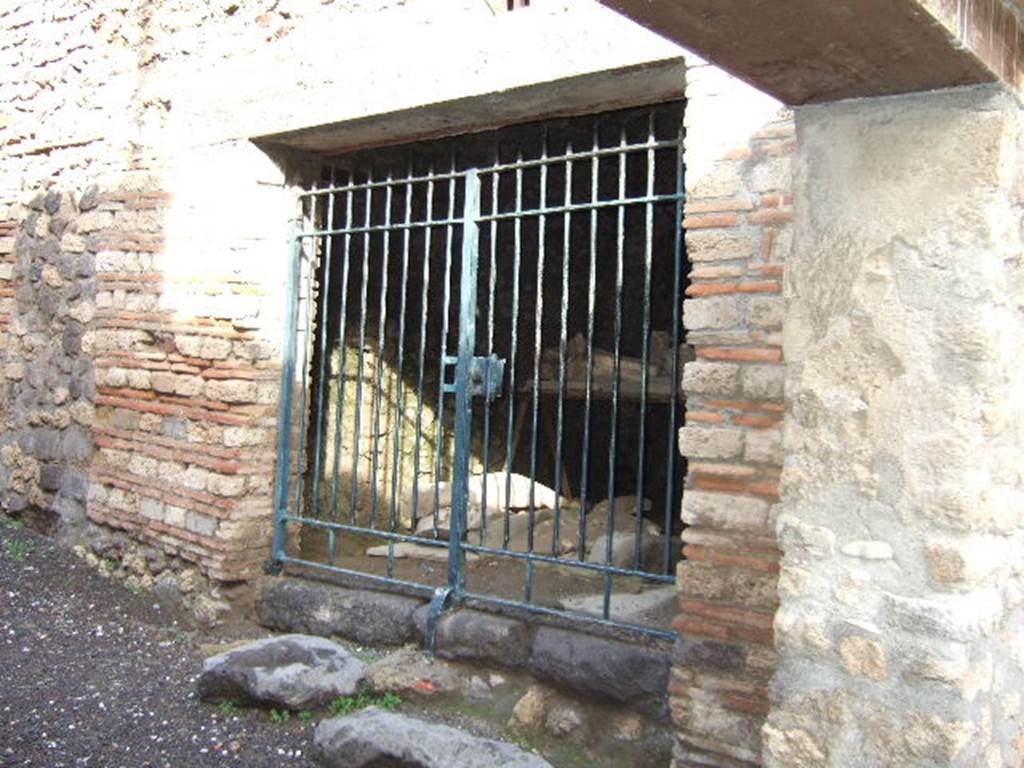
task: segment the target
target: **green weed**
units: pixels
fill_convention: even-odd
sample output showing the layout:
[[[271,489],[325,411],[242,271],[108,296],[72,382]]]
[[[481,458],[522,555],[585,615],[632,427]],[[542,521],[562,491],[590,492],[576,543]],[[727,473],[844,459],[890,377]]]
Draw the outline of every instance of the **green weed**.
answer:
[[[226,700],[219,703],[218,708],[219,712],[224,716],[229,716],[235,714],[239,708],[234,701]]]
[[[390,710],[398,708],[402,702],[401,697],[393,693],[387,693],[376,695],[366,692],[361,692],[354,696],[340,697],[331,702],[329,707],[333,715],[338,716],[347,715],[359,710],[372,706],[377,706],[383,709]]]
[[[8,539],[3,542],[3,548],[6,555],[11,559],[17,561],[24,561],[32,551],[32,547],[29,543],[21,541]]]
[[[285,724],[289,722],[291,718],[291,712],[286,709],[279,710],[277,709],[271,709],[269,712],[269,718],[271,722],[278,724]]]

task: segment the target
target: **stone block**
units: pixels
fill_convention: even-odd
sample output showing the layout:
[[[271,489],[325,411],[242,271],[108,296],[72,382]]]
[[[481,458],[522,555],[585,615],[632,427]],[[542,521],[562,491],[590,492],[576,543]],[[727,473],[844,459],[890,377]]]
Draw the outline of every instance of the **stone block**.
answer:
[[[832,764],[829,759],[827,749],[822,747],[815,739],[810,731],[800,728],[787,728],[777,727],[769,721],[763,728],[764,750],[770,765],[792,768],[826,768]]]
[[[577,691],[598,696],[659,716],[665,713],[669,671],[669,658],[668,653],[639,645],[625,643],[552,627],[539,627],[536,633],[528,666],[529,671],[537,677]]]
[[[89,488],[89,484],[88,475],[83,472],[72,470],[65,470],[62,475],[60,485],[60,492],[63,496],[80,501],[86,501]]]
[[[689,525],[705,528],[747,532],[761,534],[770,534],[769,507],[768,502],[755,497],[701,491],[685,490],[683,496],[683,521]]]
[[[151,378],[151,385],[154,390],[159,393],[172,394],[176,392],[177,386],[177,377],[174,373],[160,371],[152,373]]]
[[[58,491],[61,485],[65,471],[63,467],[57,464],[43,463],[39,469],[39,485],[42,490],[52,493]]]
[[[185,529],[185,524],[186,510],[172,505],[167,505],[164,511],[164,522],[170,526]]]
[[[977,730],[977,726],[972,722],[947,720],[927,711],[913,712],[902,734],[907,751],[915,758],[927,760],[942,765],[951,765],[969,743]]]
[[[685,426],[680,431],[680,450],[683,455],[689,458],[714,459],[727,459],[738,458],[743,448],[744,432],[739,429],[699,427],[695,426]]]
[[[242,495],[245,490],[245,477],[234,475],[224,475],[211,473],[207,483],[207,490],[213,494],[226,497],[236,497]]]
[[[840,640],[839,646],[840,656],[844,667],[850,674],[880,681],[887,679],[889,674],[887,657],[881,645],[874,639],[856,636],[850,636]]]
[[[155,520],[162,520],[164,516],[164,504],[157,499],[146,497],[141,497],[139,507],[139,513],[144,517]]]
[[[720,229],[722,230],[711,230],[687,231],[686,236],[687,255],[690,260],[695,262],[714,261],[732,261],[749,259],[753,257],[756,249],[756,242],[752,237],[738,230]]]
[[[740,366],[730,363],[709,362],[701,361],[691,361],[684,364],[683,389],[685,393],[726,396],[736,393],[740,370]]]
[[[530,627],[524,622],[483,612],[462,609],[454,613],[443,614],[437,625],[435,644],[436,653],[443,658],[455,660],[490,662],[504,666],[517,667],[524,665],[530,656],[532,635]],[[425,642],[428,606],[424,605],[415,612],[414,619],[418,633]]]
[[[706,198],[732,197],[736,195],[739,189],[741,182],[738,163],[725,161],[710,164],[703,173],[686,175],[686,191],[691,199]]]
[[[789,157],[770,157],[762,160],[752,167],[746,175],[747,183],[750,190],[757,192],[766,192],[779,191],[786,192],[792,189],[792,164]]]
[[[791,515],[781,515],[777,521],[777,532],[781,548],[786,556],[801,555],[817,558],[826,558],[834,555],[836,547],[836,536],[834,532],[827,528],[805,522]]]
[[[745,436],[745,445],[744,456],[747,462],[761,464],[767,464],[778,467],[782,466],[784,459],[781,430],[777,428],[749,430]]]
[[[738,674],[745,670],[747,658],[745,650],[741,645],[700,638],[693,638],[683,635],[677,639],[674,651],[674,662],[681,667],[691,667],[700,671],[715,670],[720,672]]]
[[[996,571],[1006,566],[1011,556],[1011,542],[1003,537],[970,536],[958,539],[938,540],[929,543],[927,547],[927,557],[929,576],[934,583],[945,585],[975,584],[984,580]]]
[[[255,382],[239,380],[214,380],[207,382],[205,388],[205,394],[208,399],[222,401],[226,403],[248,403],[255,402],[257,398],[257,388]]]
[[[189,531],[199,535],[209,537],[214,535],[216,531],[218,522],[216,518],[196,512],[190,511],[186,511],[184,518],[184,528]]]
[[[681,592],[688,596],[708,601],[717,601],[757,608],[771,608],[777,603],[778,577],[773,573],[758,573],[745,568],[711,564],[697,560],[690,559],[680,563],[678,567],[678,583]]]
[[[774,400],[779,401],[784,398],[785,368],[780,365],[752,365],[743,367],[741,377],[743,394],[748,398],[760,400]]]
[[[732,328],[742,324],[744,312],[743,300],[737,296],[690,299],[685,300],[683,313],[685,328],[690,329],[712,329],[716,330]]]
[[[909,632],[922,636],[969,642],[991,634],[997,625],[1003,610],[1003,604],[999,594],[995,589],[980,589],[970,593],[951,595],[938,595],[927,598],[908,598],[890,595],[886,598],[889,616],[894,623]]]
[[[279,578],[270,580],[262,589],[256,600],[257,617],[262,625],[271,629],[289,632],[301,632],[329,637],[340,636],[362,644],[393,646],[406,643],[417,637],[413,613],[424,603],[420,599],[365,590],[352,590],[305,580]]]
[[[198,357],[214,360],[221,360],[229,357],[232,349],[232,342],[227,339],[216,337],[202,337],[198,349]]]
[[[758,328],[782,328],[785,311],[785,300],[780,297],[773,297],[758,296],[750,298],[749,319],[751,325]]]

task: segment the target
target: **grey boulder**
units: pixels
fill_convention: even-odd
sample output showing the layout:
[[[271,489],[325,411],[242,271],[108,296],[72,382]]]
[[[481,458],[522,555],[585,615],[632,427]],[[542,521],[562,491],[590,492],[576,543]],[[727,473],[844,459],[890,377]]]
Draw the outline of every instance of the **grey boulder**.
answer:
[[[350,654],[342,646],[320,637],[293,634],[259,640],[206,659],[197,683],[200,698],[206,701],[228,701],[296,710],[321,707],[338,697],[353,695],[365,676],[365,665]]]
[[[417,719],[371,707],[353,715],[325,720],[316,728],[312,756],[317,763],[325,768],[533,768],[552,768],[548,762],[513,745],[498,741],[477,737],[443,725],[431,724]]]

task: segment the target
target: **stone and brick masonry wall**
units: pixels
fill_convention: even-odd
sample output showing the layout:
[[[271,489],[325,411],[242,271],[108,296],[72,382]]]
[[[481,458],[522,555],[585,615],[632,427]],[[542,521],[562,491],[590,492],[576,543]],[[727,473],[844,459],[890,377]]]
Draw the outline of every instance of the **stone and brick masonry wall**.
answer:
[[[30,505],[71,535],[121,531],[118,547],[91,547],[98,556],[132,560],[189,562],[217,582],[252,577],[268,555],[278,358],[283,320],[287,225],[296,173],[308,155],[280,148],[268,154],[250,137],[470,96],[675,56],[679,50],[594,3],[552,4],[498,17],[478,1],[290,0],[265,7],[112,0],[16,0],[0,8],[0,288],[5,400],[0,446],[4,448],[5,510],[19,513]],[[528,48],[538,54],[510,73],[507,52]],[[476,49],[444,44],[448,37],[474,41]],[[77,259],[89,263],[92,274],[72,274]],[[40,326],[19,336],[20,318]],[[409,67],[429,53],[433,67]],[[158,573],[152,569],[137,574],[145,585]],[[543,51],[535,52],[538,29],[546,35]]]
[[[790,246],[793,197],[790,168],[794,145],[792,114],[777,103],[699,59],[692,59],[688,74],[686,128],[686,246],[691,268],[684,309],[687,340],[695,348],[696,360],[685,365],[686,419],[679,446],[688,463],[683,507],[685,559],[678,568],[681,615],[674,624],[679,633],[670,688],[672,711],[679,730],[674,766],[731,766],[760,764],[762,723],[768,710],[768,685],[775,666],[772,625],[777,601],[778,559],[773,509],[778,501],[785,374],[782,361],[783,267]]]
[[[260,339],[244,316],[232,316],[239,299],[257,302],[264,291],[257,285],[211,273],[189,277],[174,290],[223,297],[220,313],[191,317],[161,307],[161,298],[169,281],[160,264],[163,241],[161,214],[169,197],[159,190],[123,190],[98,194],[94,208],[79,220],[79,229],[89,233],[96,243],[97,280],[94,343],[97,412],[93,430],[97,452],[92,464],[89,519],[126,531],[169,554],[197,563],[206,575],[223,582],[250,577],[265,560],[273,462],[273,431],[278,371],[271,346]]]

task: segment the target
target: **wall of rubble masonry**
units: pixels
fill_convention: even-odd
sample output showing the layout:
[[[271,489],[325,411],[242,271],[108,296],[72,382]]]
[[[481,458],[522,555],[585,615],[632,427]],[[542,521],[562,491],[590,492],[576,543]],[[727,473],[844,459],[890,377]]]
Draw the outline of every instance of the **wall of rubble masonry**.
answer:
[[[993,86],[805,108],[798,111],[797,183],[801,196],[787,281],[786,349],[789,408],[785,439],[787,456],[778,528],[784,557],[780,581],[781,606],[774,625],[780,661],[765,738],[766,766],[1017,766],[1021,761],[1022,589],[1021,363],[1024,274],[1021,269],[1022,141],[1020,105],[1012,95]]]

